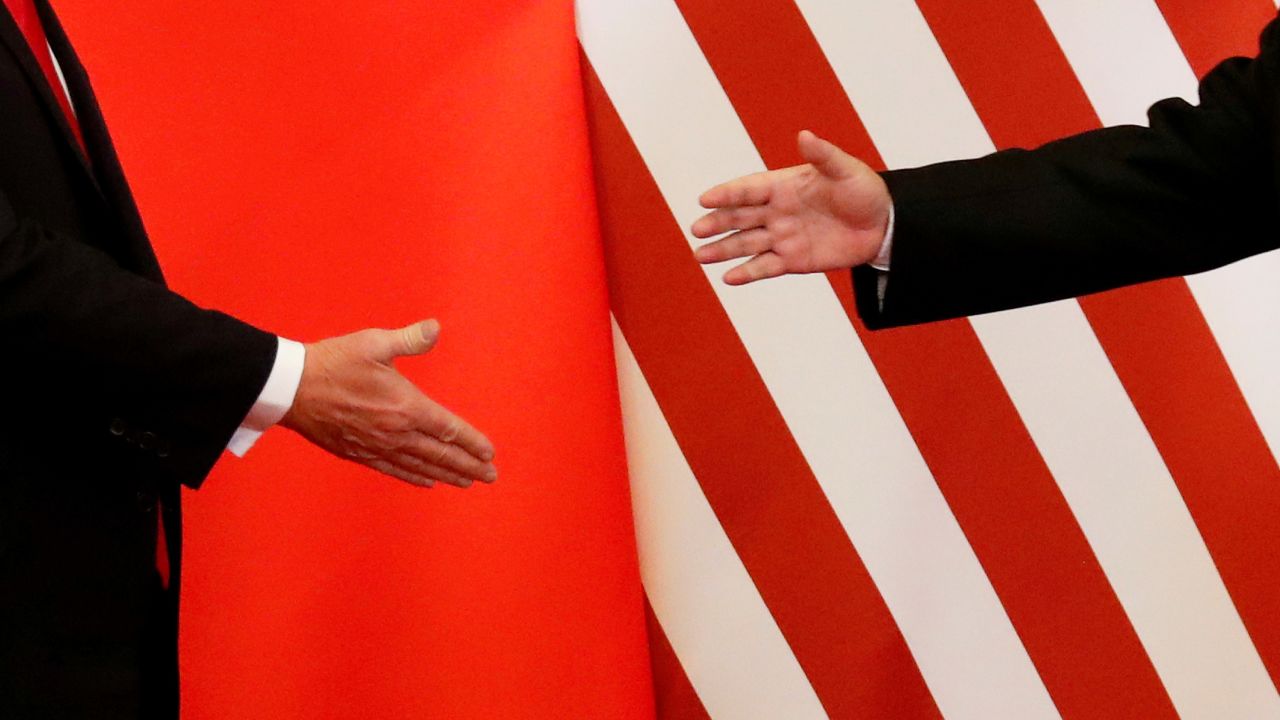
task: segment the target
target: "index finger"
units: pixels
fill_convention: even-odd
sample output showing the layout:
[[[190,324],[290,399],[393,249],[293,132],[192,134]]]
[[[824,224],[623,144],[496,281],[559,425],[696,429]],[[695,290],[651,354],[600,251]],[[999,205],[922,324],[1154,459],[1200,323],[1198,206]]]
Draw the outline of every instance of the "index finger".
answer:
[[[700,196],[699,201],[702,207],[710,209],[735,206],[760,205],[768,203],[772,192],[773,172],[760,172],[735,179],[709,189]]]

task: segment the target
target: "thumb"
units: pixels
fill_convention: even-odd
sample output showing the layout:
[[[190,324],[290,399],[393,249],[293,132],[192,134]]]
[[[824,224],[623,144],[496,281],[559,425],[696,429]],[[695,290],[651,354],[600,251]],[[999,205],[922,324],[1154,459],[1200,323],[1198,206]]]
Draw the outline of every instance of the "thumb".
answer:
[[[838,180],[847,178],[852,174],[849,162],[852,158],[835,145],[819,137],[811,131],[804,130],[799,133],[798,140],[799,151],[804,161],[811,164],[824,176]]]
[[[415,323],[397,330],[379,330],[376,348],[380,359],[386,361],[399,357],[427,354],[435,345],[440,333],[440,325],[437,320],[432,319]]]

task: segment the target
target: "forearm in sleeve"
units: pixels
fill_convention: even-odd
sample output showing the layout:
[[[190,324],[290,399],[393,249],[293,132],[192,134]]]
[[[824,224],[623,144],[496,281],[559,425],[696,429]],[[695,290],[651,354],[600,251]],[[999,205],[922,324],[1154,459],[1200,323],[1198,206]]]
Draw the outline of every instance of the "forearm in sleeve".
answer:
[[[855,269],[859,310],[870,327],[882,327],[981,313],[1075,296],[1149,280],[1204,271],[1274,248],[1280,240],[1276,187],[1276,111],[1280,96],[1274,22],[1264,37],[1264,52],[1256,59],[1235,58],[1220,65],[1201,83],[1199,106],[1166,99],[1150,110],[1150,127],[1114,127],[1067,138],[1031,151],[1009,150],[982,158],[884,174],[897,210],[892,265],[881,306],[874,294],[880,273],[870,268]]]
[[[120,268],[108,255],[87,245],[57,236],[31,221],[18,219],[0,194],[0,337],[4,338],[3,366],[9,383],[40,381],[58,384],[63,414],[101,413],[102,433],[125,428],[146,430],[165,451],[152,454],[157,467],[192,486],[199,485],[255,401],[272,367],[277,338],[221,313],[201,309],[166,288]]]

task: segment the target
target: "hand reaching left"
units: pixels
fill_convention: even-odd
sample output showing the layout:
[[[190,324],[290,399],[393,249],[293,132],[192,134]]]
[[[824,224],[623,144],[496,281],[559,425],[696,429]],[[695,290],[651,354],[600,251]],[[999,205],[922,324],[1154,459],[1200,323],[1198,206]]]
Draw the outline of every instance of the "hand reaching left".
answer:
[[[807,130],[799,135],[798,146],[806,164],[742,177],[708,190],[700,199],[702,206],[712,210],[693,225],[693,235],[706,239],[729,231],[733,234],[698,248],[696,258],[704,264],[750,257],[726,273],[723,279],[732,286],[793,273],[812,273],[853,267],[874,260],[885,238],[892,201],[884,181],[870,167]]]

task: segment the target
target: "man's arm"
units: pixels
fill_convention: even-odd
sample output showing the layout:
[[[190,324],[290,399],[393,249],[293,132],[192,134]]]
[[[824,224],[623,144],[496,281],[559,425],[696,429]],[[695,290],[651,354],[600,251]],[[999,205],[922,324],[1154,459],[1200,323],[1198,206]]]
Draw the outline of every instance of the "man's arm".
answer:
[[[103,405],[108,414],[99,420],[103,431],[148,433],[168,457],[150,460],[183,482],[197,487],[221,453],[227,439],[247,413],[267,377],[275,355],[275,337],[219,313],[201,310],[163,287],[120,268],[110,257],[92,247],[60,237],[31,222],[18,219],[0,194],[0,331],[6,350],[5,366],[20,377],[48,378],[70,391],[63,396],[83,398],[87,407]],[[66,407],[68,413],[86,410]]]
[[[819,140],[801,137],[809,165],[737,180],[708,192],[702,200],[713,211],[693,228],[703,238],[729,230],[755,232],[755,245],[741,248],[736,234],[699,250],[703,262],[765,254],[796,257],[796,247],[836,257],[841,247],[861,265],[873,258],[883,234],[859,245],[848,230],[882,215],[889,203],[897,210],[892,265],[881,306],[876,293],[881,273],[866,266],[854,271],[860,313],[871,328],[934,320],[1054,300],[1148,280],[1206,270],[1276,247],[1280,242],[1276,177],[1277,105],[1280,101],[1275,22],[1264,33],[1262,54],[1254,60],[1237,58],[1223,63],[1203,80],[1199,106],[1169,99],[1151,108],[1151,128],[1115,127],[1075,136],[1031,151],[1011,150],[983,158],[883,174],[884,190],[867,181],[856,195],[847,178],[865,175],[866,166]],[[769,201],[798,190],[839,200],[843,185],[845,203],[783,210]],[[780,241],[776,228],[823,228],[813,217],[839,220],[853,213],[854,222],[836,222],[837,231],[805,232],[783,248],[764,242],[764,234]],[[783,272],[838,269],[836,264],[773,262]],[[746,228],[736,221],[743,217],[762,223]],[[858,214],[857,205],[876,209],[875,215]]]
[[[1150,109],[1150,127],[1114,127],[1074,136],[1031,151],[1011,150],[968,163],[950,163],[884,174],[898,213],[892,272],[879,319],[893,325],[990,311],[1076,296],[1138,282],[1205,271],[1276,247],[1280,240],[1276,178],[1276,110],[1280,93],[1273,23],[1263,53],[1255,60],[1233,59],[1217,67],[1202,83],[1198,107],[1179,100],[1165,100]],[[870,308],[867,270],[857,271],[863,313]]]
[[[100,431],[149,445],[146,460],[154,470],[194,487],[200,484],[255,401],[270,372],[278,344],[275,337],[222,313],[201,309],[160,285],[123,270],[106,254],[18,218],[0,192],[0,336],[5,350],[0,365],[14,383],[38,379],[59,384],[58,397],[74,407],[52,409],[70,415],[101,408]],[[417,484],[492,479],[492,445],[474,429],[427,398],[392,367],[394,357],[425,353],[434,343],[438,325],[417,324],[399,331],[374,330],[312,344],[293,409],[284,423],[327,450]]]

